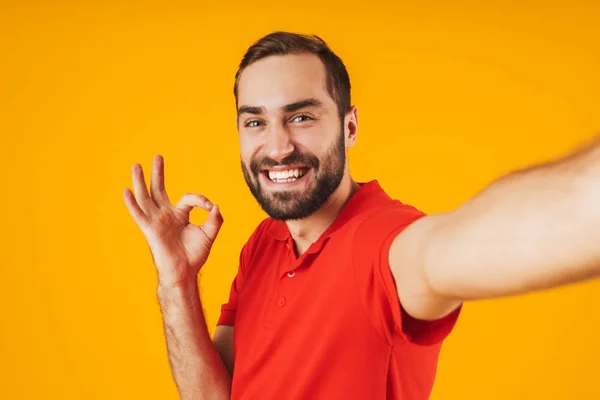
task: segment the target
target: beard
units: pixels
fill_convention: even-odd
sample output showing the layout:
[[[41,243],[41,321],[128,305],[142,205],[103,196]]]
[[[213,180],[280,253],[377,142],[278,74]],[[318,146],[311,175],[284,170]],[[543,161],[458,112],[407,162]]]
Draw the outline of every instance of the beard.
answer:
[[[298,220],[307,217],[323,206],[339,186],[344,174],[346,155],[344,132],[343,126],[336,141],[328,150],[322,160],[311,154],[301,152],[296,149],[287,157],[278,162],[268,157],[262,157],[251,161],[249,169],[242,160],[242,167],[244,178],[251,192],[263,210],[272,218],[276,220]],[[308,184],[308,189],[302,192],[297,190],[283,190],[271,192],[265,192],[260,184],[259,175],[264,168],[277,166],[294,165],[301,164],[313,170],[312,179]]]

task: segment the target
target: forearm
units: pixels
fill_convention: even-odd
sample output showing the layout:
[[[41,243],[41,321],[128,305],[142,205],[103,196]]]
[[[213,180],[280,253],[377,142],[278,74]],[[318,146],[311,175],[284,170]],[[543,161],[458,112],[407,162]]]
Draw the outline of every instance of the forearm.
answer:
[[[441,215],[427,250],[425,266],[427,275],[433,288],[446,297],[466,300],[511,295],[549,288],[583,280],[600,274],[600,147],[595,144],[560,160],[513,173],[494,182],[477,196],[454,212]]]
[[[207,328],[199,296],[197,282],[194,280],[185,285],[172,288],[168,288],[158,285],[158,295],[163,317],[169,360],[174,380],[182,400],[214,399],[219,400],[230,399],[231,377],[212,342]]]

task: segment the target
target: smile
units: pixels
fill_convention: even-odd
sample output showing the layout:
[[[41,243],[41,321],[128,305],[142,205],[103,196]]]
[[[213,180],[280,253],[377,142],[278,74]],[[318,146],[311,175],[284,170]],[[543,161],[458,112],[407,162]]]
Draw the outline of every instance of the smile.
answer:
[[[276,183],[285,183],[292,182],[302,177],[308,170],[308,168],[294,168],[296,169],[280,170],[274,170],[266,171],[269,179]]]
[[[296,181],[303,177],[311,169],[308,167],[294,167],[294,168],[271,170],[265,170],[261,171],[266,178],[270,181],[277,184],[291,183]]]

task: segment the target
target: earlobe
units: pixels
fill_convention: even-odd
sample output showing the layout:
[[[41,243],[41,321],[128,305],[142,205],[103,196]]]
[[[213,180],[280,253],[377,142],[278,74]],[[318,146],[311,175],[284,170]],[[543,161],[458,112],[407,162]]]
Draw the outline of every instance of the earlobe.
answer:
[[[357,138],[358,122],[358,118],[357,109],[354,105],[346,116],[345,121],[345,127],[346,147],[353,147],[355,143]]]

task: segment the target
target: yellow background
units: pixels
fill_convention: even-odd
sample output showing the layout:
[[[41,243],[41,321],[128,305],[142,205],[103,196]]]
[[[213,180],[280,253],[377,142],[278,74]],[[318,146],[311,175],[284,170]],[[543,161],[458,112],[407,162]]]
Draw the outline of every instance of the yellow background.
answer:
[[[232,85],[237,65],[246,48],[257,38],[277,28],[321,35],[346,62],[353,84],[353,103],[359,105],[359,141],[350,154],[352,172],[359,181],[377,178],[391,195],[431,213],[455,208],[503,172],[559,155],[600,130],[600,2],[567,1],[555,2],[421,2],[396,4],[372,2],[219,2],[96,4],[36,2],[1,3],[0,11],[0,141],[2,246],[0,264],[0,399],[176,399],[176,392],[170,376],[156,294],[156,275],[143,237],[129,216],[122,200],[122,189],[130,186],[130,166],[139,161],[148,170],[153,154],[165,155],[167,187],[174,202],[185,192],[201,192],[222,207],[226,224],[199,281],[208,322],[212,332],[237,267],[238,251],[263,214],[247,190],[240,171]],[[600,281],[522,297],[468,304],[443,350],[433,399],[598,399],[599,319]],[[193,221],[200,222],[204,215],[197,210]]]

